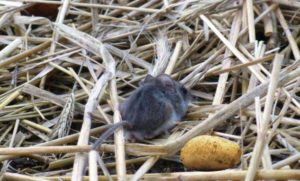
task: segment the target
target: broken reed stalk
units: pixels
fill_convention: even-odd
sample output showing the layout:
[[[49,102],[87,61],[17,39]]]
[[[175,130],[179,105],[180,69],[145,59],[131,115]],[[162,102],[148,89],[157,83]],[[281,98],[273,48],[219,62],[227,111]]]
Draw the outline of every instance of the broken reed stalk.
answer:
[[[296,161],[299,161],[300,159],[300,153],[293,155],[287,158],[276,163],[272,165],[273,169],[279,169]]]
[[[15,63],[22,60],[23,59],[34,54],[47,48],[51,45],[51,40],[47,41],[46,41],[39,45],[29,50],[24,51],[21,53],[8,58],[4,60],[0,61],[0,68],[2,68],[10,64]],[[10,90],[3,94],[1,95],[4,96],[14,91],[19,90],[27,83],[30,83],[37,82],[37,80],[41,78],[45,75],[51,71],[51,68],[50,70],[46,68],[36,76],[29,81]],[[78,27],[78,30],[84,31],[84,30],[89,28],[91,25],[89,22]]]
[[[227,72],[238,70],[243,68],[246,67],[257,64],[262,63],[264,62],[273,60],[274,56],[273,54],[269,55],[268,55],[264,57],[255,59],[254,60],[247,63],[244,63],[232,66],[228,68],[223,69],[214,71],[209,74],[216,75],[221,74]]]
[[[219,76],[218,83],[214,97],[212,104],[213,105],[218,105],[222,103],[224,98],[227,81],[229,74],[226,72]],[[234,46],[236,45],[241,24],[241,11],[237,11],[231,27],[229,38],[230,43]],[[227,48],[224,54],[224,61],[222,61],[222,69],[230,67],[232,63],[232,59],[230,58],[226,58],[232,55],[232,52],[228,49]]]
[[[21,38],[17,38],[8,45],[0,51],[0,60],[2,60],[10,55],[14,50],[18,48],[18,46],[22,43],[22,39]]]
[[[78,141],[78,145],[84,145],[88,144],[89,133],[91,126],[92,119],[91,114],[97,106],[98,100],[104,90],[106,86],[107,82],[113,78],[115,74],[115,66],[113,62],[112,63],[113,58],[107,58],[108,54],[106,49],[104,52],[104,45],[99,41],[90,36],[61,24],[57,24],[57,26],[60,30],[60,33],[62,33],[67,37],[77,43],[80,42],[84,42],[84,45],[88,46],[93,47],[94,52],[99,55],[103,58],[106,65],[107,70],[100,78],[96,83],[95,87],[92,90],[85,108],[84,116],[84,120],[81,131],[81,134]],[[85,155],[81,154],[76,154],[74,162],[72,177],[75,180],[79,180],[83,177],[84,169],[85,171],[84,165]],[[70,30],[68,32],[65,30]],[[90,43],[94,43],[93,45]],[[78,43],[81,45],[83,44]]]
[[[113,116],[114,122],[114,123],[118,123],[122,121],[121,116],[119,109],[119,105],[117,92],[116,77],[116,64],[114,59],[112,56],[104,46],[102,43],[101,49],[100,49],[102,57],[108,71],[112,74],[112,78],[109,82],[110,90],[110,96],[112,104],[112,108],[114,112]],[[122,178],[125,178],[126,174],[125,151],[124,144],[124,135],[122,126],[119,130],[115,131],[115,136],[114,134],[115,142],[115,155],[117,164],[116,167],[118,178],[120,180],[125,180]]]
[[[75,153],[73,152],[83,153],[91,150],[91,146],[87,145],[80,145],[76,146],[40,146],[26,147],[4,148],[0,148],[1,152],[0,155],[25,155],[38,154],[57,153]]]
[[[247,58],[236,48],[231,44],[229,40],[227,40],[213,24],[206,16],[202,15],[200,17],[212,30],[220,39],[232,52],[238,59],[244,63],[245,63],[249,62]],[[264,76],[260,70],[260,68],[264,70],[269,74],[265,69],[264,67],[260,65],[258,66],[254,65],[247,68],[263,83],[266,81],[266,77]],[[292,37],[291,41],[294,40]],[[298,62],[300,61],[295,61]]]
[[[277,8],[275,12],[276,12],[276,15],[282,27],[289,42],[289,45],[291,48],[296,61],[300,61],[300,54],[299,47],[298,47],[296,42],[294,38],[293,37],[292,33],[291,33],[288,25],[282,13],[280,8]]]
[[[244,4],[246,1],[247,9],[247,13],[248,27],[249,37],[250,43],[254,43],[255,39],[256,41],[255,32],[254,15],[253,4],[253,0],[246,0],[245,2],[244,0]]]
[[[78,139],[79,135],[79,133],[78,133],[71,135],[60,138],[43,143],[35,145],[36,147],[43,146],[53,146],[67,144],[73,142],[74,142]],[[100,127],[91,129],[90,134],[93,135],[97,134],[101,132],[102,132],[108,128],[108,126],[104,126]],[[12,159],[16,157],[13,155],[0,155],[0,161],[5,161],[3,160]]]
[[[263,18],[264,28],[264,33],[266,37],[269,37],[273,35],[273,30],[274,32],[273,28],[272,19],[270,13]],[[265,11],[269,8],[268,4],[267,3],[263,3],[262,6],[262,10]]]
[[[10,103],[16,98],[20,95],[20,91],[18,90],[14,92],[10,95],[8,96],[7,97],[0,105],[0,111],[2,109]]]
[[[91,127],[92,119],[91,113],[94,111],[97,105],[100,96],[106,86],[107,82],[111,79],[111,73],[109,72],[105,72],[98,80],[95,85],[95,86],[92,90],[87,103],[85,107],[84,115],[84,119],[80,133],[80,134],[77,145],[88,145],[88,141]],[[84,164],[85,166],[85,161],[86,155],[81,153],[77,153],[75,157],[73,168],[72,176],[72,180],[76,181],[76,180],[80,181],[83,176],[83,173],[85,169]]]
[[[15,140],[17,131],[19,127],[20,120],[18,118],[15,122],[13,131],[11,140],[10,141],[9,146],[10,148],[13,147],[13,144]],[[8,166],[8,162],[6,159],[3,163],[2,161],[2,167],[0,172],[1,174],[0,179],[3,179],[3,172],[4,174],[7,170]]]
[[[207,22],[208,27],[214,32],[225,45],[228,49],[230,49],[233,54],[243,63],[245,63],[249,62],[247,58],[233,45],[232,45],[230,41],[225,38],[221,33],[212,23],[206,16],[202,15],[200,17],[206,24]],[[266,80],[265,76],[260,73],[262,72],[259,72],[255,69],[253,68],[257,66],[251,66],[247,68],[262,82],[264,82]]]
[[[254,22],[256,24],[260,21],[266,16],[268,15],[268,13],[272,12],[274,9],[278,7],[278,5],[274,3],[270,6],[255,19]],[[246,25],[241,31],[239,35],[239,37],[245,34],[248,30],[248,25]]]
[[[180,39],[176,44],[172,55],[170,59],[169,63],[165,71],[165,73],[170,75],[173,71],[177,62],[180,51],[181,53],[182,46],[182,42]]]
[[[43,43],[42,43],[39,45],[31,49],[25,51],[21,53],[8,58],[3,60],[1,60],[0,64],[0,68],[3,68],[11,64],[16,63],[19,61],[23,60],[22,59],[27,57],[40,51],[45,49],[46,48],[50,46],[51,42],[52,41],[47,41]]]
[[[102,170],[104,175],[107,176],[109,181],[112,181],[113,180],[107,168],[106,169],[107,165],[106,166],[99,154],[97,154],[97,161],[100,166]],[[115,168],[115,165],[114,166]],[[98,175],[97,176],[98,178]]]
[[[225,170],[223,171],[201,172],[197,171],[193,172],[183,172],[163,173],[159,173],[145,174],[141,179],[148,181],[155,179],[156,180],[175,180],[179,178],[183,179],[187,181],[196,181],[201,180],[199,181],[216,180],[243,180],[246,176],[247,170]],[[276,180],[291,180],[300,179],[300,170],[259,170],[256,175],[256,179],[263,180],[273,179]],[[6,172],[3,177],[7,179],[36,181],[41,180],[55,180],[60,179],[64,181],[69,181],[71,180],[70,176],[61,176],[39,177],[27,176],[22,174],[12,173]],[[108,180],[107,176],[99,176],[98,179],[101,180]],[[83,179],[84,181],[88,181],[89,177],[85,176]],[[132,175],[126,175],[128,179],[132,178]],[[116,179],[116,176],[113,176],[113,179]]]
[[[100,14],[98,8],[96,8],[92,7],[91,9],[91,13],[92,29],[92,35],[95,36],[97,32],[97,24],[99,20],[99,18],[98,14]],[[95,4],[98,2],[95,0],[90,0],[90,2],[89,0],[90,4]]]
[[[131,181],[137,181],[141,179],[143,175],[147,173],[149,169],[151,169],[152,166],[158,161],[159,157],[160,156],[153,156],[149,158],[148,158],[146,162],[144,162],[144,163],[135,173],[131,179]]]
[[[93,150],[89,152],[89,158],[88,162],[89,166],[89,177],[90,181],[98,181],[98,173],[97,169],[98,171],[97,162],[97,156],[98,154],[96,150]]]
[[[273,64],[274,63],[272,72],[271,79],[269,86],[265,105],[262,121],[261,129],[257,131],[261,132],[262,133],[258,134],[256,143],[253,152],[250,163],[248,172],[246,177],[246,181],[250,181],[254,180],[256,172],[257,169],[260,163],[261,155],[265,147],[267,132],[269,125],[271,117],[270,117],[274,100],[273,100],[278,83],[281,65],[284,56],[280,54],[276,54],[274,60]]]
[[[206,67],[211,64],[212,64],[213,61],[215,61],[215,59],[223,53],[225,49],[225,46],[224,46],[221,48],[213,54],[207,59],[201,63],[197,65],[197,67],[193,69],[193,71],[187,75],[184,79],[181,80],[180,83],[185,84],[192,78],[200,72],[203,72]]]
[[[36,129],[46,133],[48,134],[52,133],[52,130],[48,128],[33,122],[25,119],[26,120],[22,120],[22,124],[23,123]]]
[[[63,22],[67,13],[68,7],[69,9],[70,1],[71,0],[65,0],[62,5],[59,9],[59,11],[56,19],[56,23],[59,24],[63,24]],[[56,46],[56,42],[57,42],[59,38],[59,33],[58,35],[57,29],[54,29],[52,35],[52,42],[50,46],[50,53],[54,53]],[[44,77],[43,79],[45,80]]]
[[[156,13],[161,12],[157,9],[145,8],[130,7],[124,6],[113,5],[97,4],[82,3],[74,2],[70,2],[69,4],[73,6],[84,7],[94,8],[115,9],[130,11],[139,11],[145,13]],[[55,4],[60,5],[63,3],[58,1],[54,1],[42,0],[44,1],[36,0],[21,0],[19,1],[25,2],[36,3],[34,2],[49,4]]]
[[[289,97],[287,97],[286,101],[285,101],[283,106],[280,112],[278,117],[274,118],[276,119],[274,124],[272,125],[272,129],[269,135],[268,136],[267,140],[268,142],[272,139],[275,134],[275,130],[277,130],[277,129],[282,122],[283,122],[284,116],[286,113],[288,109],[291,102],[292,98],[295,94],[296,93],[296,89],[299,87],[300,83],[300,79],[298,79],[293,88],[291,92],[291,96]],[[294,154],[298,152],[293,152]]]

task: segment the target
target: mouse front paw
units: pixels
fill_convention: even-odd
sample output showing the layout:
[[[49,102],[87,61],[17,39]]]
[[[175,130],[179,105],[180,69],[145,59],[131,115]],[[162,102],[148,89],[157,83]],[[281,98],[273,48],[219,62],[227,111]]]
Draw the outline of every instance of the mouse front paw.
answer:
[[[164,136],[170,136],[170,129],[168,130],[164,130],[163,133]]]

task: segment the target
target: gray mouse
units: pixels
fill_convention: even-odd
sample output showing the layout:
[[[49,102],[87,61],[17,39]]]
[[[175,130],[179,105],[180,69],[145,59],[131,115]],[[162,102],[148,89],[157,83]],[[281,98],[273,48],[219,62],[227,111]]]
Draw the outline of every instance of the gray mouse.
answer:
[[[161,74],[156,77],[149,75],[139,84],[139,88],[135,90],[127,100],[121,104],[119,108],[121,115],[123,121],[112,125],[108,130],[101,135],[93,145],[91,149],[96,149],[107,138],[114,133],[115,130],[124,125],[125,137],[126,139],[142,141],[146,139],[151,139],[163,133],[167,133],[172,128],[184,117],[188,109],[188,105],[192,97],[190,93],[183,85],[176,81],[166,74]]]

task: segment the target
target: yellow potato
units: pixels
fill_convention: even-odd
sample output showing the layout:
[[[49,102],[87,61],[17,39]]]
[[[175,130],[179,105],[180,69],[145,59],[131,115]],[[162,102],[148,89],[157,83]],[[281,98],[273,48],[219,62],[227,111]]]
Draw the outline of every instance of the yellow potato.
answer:
[[[223,138],[215,136],[206,135],[202,135],[194,138],[187,142],[181,151],[180,158],[182,162],[186,167],[190,169],[205,170],[218,170],[230,168],[240,162],[241,152],[239,145],[233,142]]]

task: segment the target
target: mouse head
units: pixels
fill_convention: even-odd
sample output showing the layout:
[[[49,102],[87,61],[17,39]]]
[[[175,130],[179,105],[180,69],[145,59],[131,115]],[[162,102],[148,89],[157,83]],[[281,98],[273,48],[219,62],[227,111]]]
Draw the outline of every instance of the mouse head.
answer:
[[[182,98],[187,102],[190,102],[192,100],[192,96],[190,92],[185,86],[178,82],[172,79],[169,75],[165,74],[162,74],[157,77],[157,81],[159,81],[164,88],[165,88],[171,93],[181,94]]]
[[[176,93],[177,86],[176,81],[173,80],[169,75],[165,74],[161,74],[157,76],[156,79],[157,84],[169,93]]]
[[[144,80],[139,83],[140,86],[148,84],[154,84],[169,92],[175,92],[176,90],[176,81],[173,80],[169,75],[165,74],[161,74],[156,77],[151,76],[153,75],[148,74],[145,78]]]
[[[178,86],[178,90],[181,94],[183,98],[186,102],[188,102],[192,101],[193,97],[189,90],[188,89],[187,90],[185,86],[179,83],[176,84],[180,84]]]
[[[161,74],[156,77],[151,76],[153,75],[148,74],[143,81],[140,82],[139,85],[154,84],[161,87],[162,89],[167,91],[169,93],[177,93],[181,94],[184,100],[188,102],[189,101],[193,98],[192,97],[190,93],[185,87],[185,86],[174,80],[168,75],[166,74]]]

